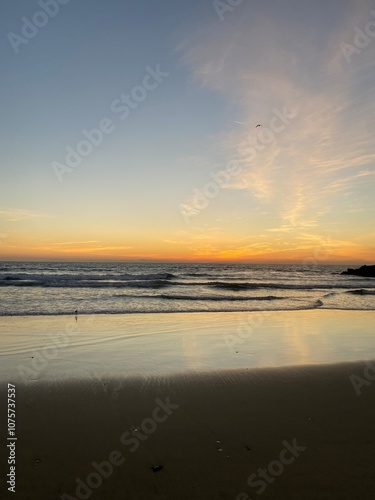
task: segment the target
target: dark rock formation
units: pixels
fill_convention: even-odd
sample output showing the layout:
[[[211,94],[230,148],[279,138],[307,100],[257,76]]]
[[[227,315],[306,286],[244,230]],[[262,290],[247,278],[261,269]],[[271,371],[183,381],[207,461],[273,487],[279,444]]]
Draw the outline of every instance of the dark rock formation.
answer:
[[[341,273],[343,275],[352,275],[366,277],[375,277],[375,265],[371,265],[371,266],[364,265],[358,269],[354,269],[348,268],[348,270]]]

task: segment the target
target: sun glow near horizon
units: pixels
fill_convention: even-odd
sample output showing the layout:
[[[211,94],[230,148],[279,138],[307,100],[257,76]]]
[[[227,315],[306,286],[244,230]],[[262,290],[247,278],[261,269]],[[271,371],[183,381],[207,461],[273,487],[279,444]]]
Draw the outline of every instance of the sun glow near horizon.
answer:
[[[212,262],[285,263],[303,264],[358,263],[371,263],[373,259],[373,253],[364,244],[334,240],[328,237],[320,239],[311,235],[305,243],[274,239],[272,243],[264,238],[257,238],[264,243],[245,244],[247,242],[225,241],[219,239],[201,238],[189,243],[182,239],[171,242],[167,241],[144,241],[140,243],[128,240],[122,245],[118,242],[101,242],[96,240],[78,241],[62,241],[54,243],[43,243],[32,240],[29,244],[15,240],[10,236],[6,238],[14,244],[4,245],[0,253],[0,260],[37,260],[51,261],[55,260],[78,261],[139,261]]]

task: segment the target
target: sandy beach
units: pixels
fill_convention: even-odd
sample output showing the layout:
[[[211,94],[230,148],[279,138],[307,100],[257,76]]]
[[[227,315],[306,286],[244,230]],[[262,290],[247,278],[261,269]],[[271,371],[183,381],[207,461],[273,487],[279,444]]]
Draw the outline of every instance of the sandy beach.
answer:
[[[265,368],[328,364],[371,359],[375,357],[375,339],[373,332],[375,311],[303,310],[299,311],[274,311],[207,313],[187,313],[106,315],[50,316],[0,317],[0,380],[30,383],[54,380],[59,381],[118,378],[138,376],[167,376],[213,370]]]
[[[130,317],[66,318],[1,318],[2,340],[1,408],[6,409],[6,382],[16,385],[16,493],[8,492],[5,487],[8,455],[5,421],[2,425],[0,468],[2,475],[0,485],[2,498],[31,499],[172,499],[239,499],[372,499],[375,492],[375,441],[374,424],[375,366],[368,361],[374,358],[371,335],[374,316],[372,312],[328,311],[271,313],[233,350],[229,349],[222,334],[238,334],[238,323],[246,317],[235,315],[197,315],[161,315],[132,317],[132,329],[127,331],[123,323]],[[75,337],[55,351],[51,350],[51,334],[64,334],[63,326],[81,322],[81,330],[72,332]]]
[[[375,462],[374,403],[375,383],[364,386],[361,394],[357,396],[350,379],[352,373],[362,376],[366,365],[358,363],[331,366],[245,371],[225,371],[195,375],[141,379],[114,379],[102,384],[92,381],[56,384],[52,382],[30,387],[21,385],[17,386],[17,491],[4,498],[35,499],[69,499],[73,498],[128,499],[254,499],[260,496],[266,499],[372,499],[375,492],[374,466]],[[2,455],[1,470],[6,468]],[[0,395],[4,403],[4,389]]]

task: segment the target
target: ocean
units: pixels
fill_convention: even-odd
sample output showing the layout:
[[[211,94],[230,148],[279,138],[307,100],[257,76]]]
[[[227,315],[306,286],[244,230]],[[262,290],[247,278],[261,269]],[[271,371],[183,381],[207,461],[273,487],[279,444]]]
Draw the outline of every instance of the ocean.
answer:
[[[78,310],[78,314],[105,314],[193,312],[280,310],[296,310],[317,308],[355,310],[375,310],[375,279],[340,275],[345,268],[337,265],[290,265],[155,263],[89,262],[70,263],[34,262],[1,262],[0,267],[0,316],[49,315],[69,315]]]

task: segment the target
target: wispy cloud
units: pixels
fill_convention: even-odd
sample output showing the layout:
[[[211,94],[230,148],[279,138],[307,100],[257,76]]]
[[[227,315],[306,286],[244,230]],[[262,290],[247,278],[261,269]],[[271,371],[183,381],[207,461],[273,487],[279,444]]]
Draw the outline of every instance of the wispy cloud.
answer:
[[[129,250],[133,248],[132,246],[110,245],[105,245],[97,244],[98,242],[87,241],[87,242],[74,242],[54,244],[48,245],[39,245],[32,247],[32,249],[42,251],[52,251],[64,254],[82,254],[99,253],[116,252],[120,252]]]
[[[279,220],[279,230],[284,233],[290,228],[302,229],[316,227],[321,218],[331,211],[340,196],[343,201],[347,193],[356,194],[361,188],[361,182],[374,183],[375,154],[373,136],[375,125],[375,88],[367,83],[374,74],[374,67],[370,63],[375,54],[375,42],[367,48],[363,58],[349,66],[340,49],[340,42],[353,36],[356,23],[365,22],[370,12],[370,3],[366,0],[350,4],[341,21],[328,37],[324,51],[311,41],[315,35],[307,20],[302,27],[307,31],[301,36],[301,26],[288,25],[288,29],[276,19],[253,16],[251,6],[243,6],[242,15],[235,28],[231,23],[207,30],[204,37],[196,36],[190,44],[185,43],[182,53],[183,60],[190,69],[196,82],[215,91],[223,93],[239,109],[237,124],[221,141],[230,155],[242,164],[241,173],[228,184],[225,189],[246,190],[258,204],[266,204]],[[292,122],[254,157],[254,142],[259,132],[255,130],[255,123],[268,123],[275,108],[285,108],[296,115]]]
[[[6,209],[0,209],[0,218],[6,221],[14,222],[31,219],[45,218],[49,218],[53,217],[49,214],[42,213],[34,211],[27,210],[21,209],[8,208]]]
[[[86,241],[81,241],[63,242],[55,243],[50,246],[69,246],[73,245],[73,246],[85,244],[96,244],[100,242],[97,240],[90,240]]]

